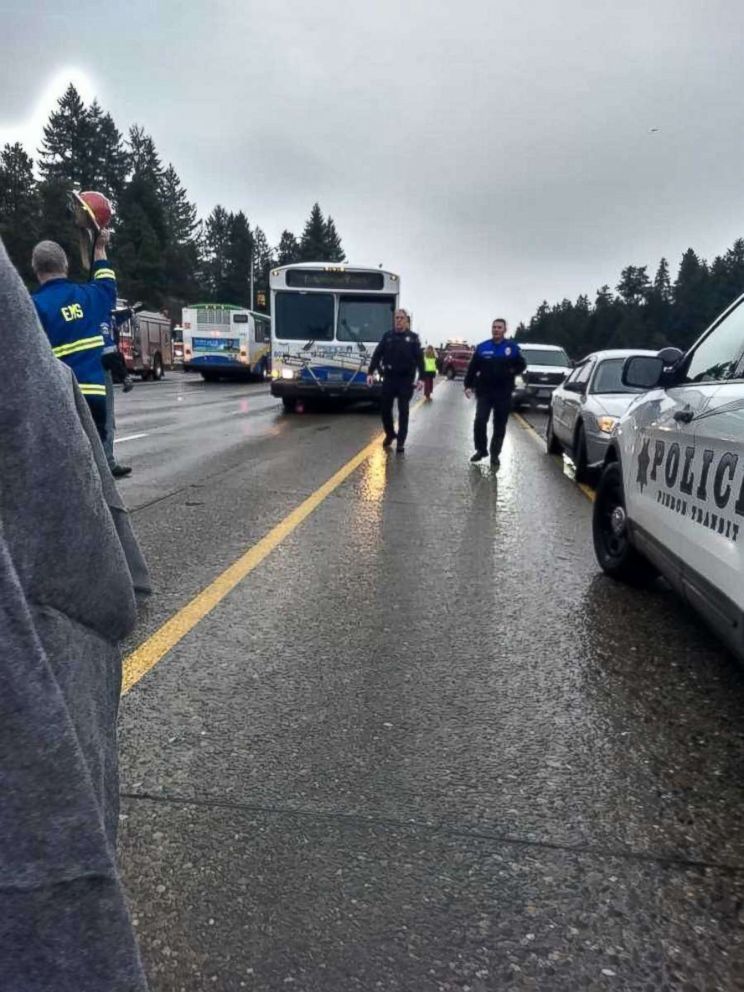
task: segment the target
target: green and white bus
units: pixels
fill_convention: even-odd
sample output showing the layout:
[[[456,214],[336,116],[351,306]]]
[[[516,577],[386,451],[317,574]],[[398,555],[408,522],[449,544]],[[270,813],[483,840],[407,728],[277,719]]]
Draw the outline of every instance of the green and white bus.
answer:
[[[271,322],[269,316],[233,305],[205,303],[184,308],[182,316],[184,370],[200,372],[205,381],[215,381],[220,378],[265,378],[270,372]]]
[[[326,263],[300,263],[273,269],[270,277],[272,319],[271,393],[282,400],[286,410],[293,410],[299,400],[326,397],[349,400],[374,399],[379,395],[380,383],[367,387],[367,370],[376,345],[387,331],[392,330],[394,313],[398,305],[400,281],[396,274],[378,269]]]

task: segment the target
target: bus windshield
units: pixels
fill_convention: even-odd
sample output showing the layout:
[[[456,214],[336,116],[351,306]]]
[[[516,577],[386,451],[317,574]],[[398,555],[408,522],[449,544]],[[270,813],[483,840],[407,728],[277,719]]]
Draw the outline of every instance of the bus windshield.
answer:
[[[275,334],[278,339],[305,341],[311,340],[320,341],[333,341],[334,299],[331,293],[278,292],[276,296]]]
[[[362,296],[356,295],[340,296],[339,301],[337,340],[346,342],[373,343],[379,342],[385,333],[392,329],[396,298],[384,296]]]

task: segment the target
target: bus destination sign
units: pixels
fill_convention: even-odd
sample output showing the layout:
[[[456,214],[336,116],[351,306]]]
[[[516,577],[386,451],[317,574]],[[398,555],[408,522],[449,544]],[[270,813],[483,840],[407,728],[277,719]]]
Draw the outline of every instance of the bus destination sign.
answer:
[[[384,287],[384,273],[376,271],[358,271],[328,268],[330,269],[288,269],[286,273],[286,287],[301,289],[371,291],[381,291]]]

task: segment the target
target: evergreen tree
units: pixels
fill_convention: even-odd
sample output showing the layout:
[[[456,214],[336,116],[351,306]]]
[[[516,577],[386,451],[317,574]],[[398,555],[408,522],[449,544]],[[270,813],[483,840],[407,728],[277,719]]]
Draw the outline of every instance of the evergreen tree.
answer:
[[[230,215],[225,278],[223,289],[224,298],[219,301],[237,304],[246,307],[250,306],[250,290],[254,245],[253,237],[248,220],[243,211]]]
[[[83,190],[89,188],[90,157],[88,152],[91,125],[89,112],[74,85],[70,84],[58,103],[44,128],[38,163],[42,180],[47,183],[64,183],[69,187],[77,183]]]
[[[629,305],[638,305],[643,302],[650,286],[646,266],[638,267],[631,265],[622,270],[620,281],[616,288],[622,300]]]
[[[325,248],[326,256],[325,260],[332,262],[344,262],[346,259],[341,240],[332,217],[329,214],[325,226]]]
[[[183,306],[203,295],[200,291],[199,276],[201,269],[199,226],[195,205],[189,201],[187,193],[171,163],[162,175],[161,194],[166,239],[165,252],[165,272],[167,289],[165,306],[173,320],[179,322]]]
[[[164,222],[162,206],[157,190],[144,176],[134,176],[128,184],[122,195],[115,239],[112,250],[118,275],[119,288],[122,296],[131,301],[140,300],[153,308],[159,309],[164,303],[168,288],[166,277],[166,261],[164,249]]]
[[[181,246],[195,242],[198,226],[197,211],[195,205],[189,201],[188,194],[171,163],[168,167],[163,173],[160,183],[166,233],[170,244]]]
[[[230,232],[231,216],[222,206],[217,205],[205,222],[203,250],[204,254],[205,287],[209,301],[227,302],[222,296],[226,279]]]
[[[98,190],[108,197],[116,204],[122,192],[129,168],[128,155],[123,143],[122,136],[110,115],[104,112],[95,99],[88,111],[87,128],[87,143],[83,153],[84,161],[84,188]]]
[[[41,179],[39,190],[41,209],[40,237],[58,242],[66,252],[70,263],[71,278],[86,278],[89,272],[83,270],[80,259],[78,234],[68,209],[68,195],[74,185],[82,189],[89,189],[90,162],[88,148],[90,133],[90,116],[80,95],[71,83],[57,103],[57,109],[51,112],[48,122],[45,126],[37,163]]]
[[[602,309],[610,307],[614,304],[614,297],[609,286],[605,284],[597,290],[595,301],[595,309]]]
[[[661,258],[653,283],[653,289],[658,299],[666,303],[671,303],[672,297],[672,289],[668,262],[666,258]]]
[[[284,230],[277,248],[277,264],[281,266],[295,263],[300,260],[300,245],[296,237],[289,230]]]
[[[643,347],[654,348],[660,348],[665,346],[671,334],[672,300],[672,289],[668,263],[666,259],[662,258],[657,269],[652,285],[646,293],[646,303],[643,314],[644,326]]]
[[[300,244],[300,261],[308,262],[328,261],[327,231],[326,224],[320,205],[316,202],[313,206],[309,217],[305,225]]]
[[[711,310],[718,313],[728,306],[739,296],[744,292],[744,239],[737,239],[732,246],[721,259],[716,259],[710,269]]]
[[[129,300],[141,300],[150,306],[158,309],[164,305],[168,293],[167,264],[168,234],[163,197],[163,172],[161,162],[151,138],[140,127],[134,126],[129,131],[129,158],[132,174],[121,195],[116,235],[112,249],[116,262],[121,294]]]
[[[270,271],[274,264],[273,252],[266,236],[262,229],[258,226],[253,229],[254,286],[254,308],[268,312],[270,308],[270,298],[269,287]],[[264,304],[259,307],[259,294],[263,294]]]
[[[146,179],[156,187],[161,188],[163,181],[163,167],[152,138],[139,125],[134,125],[130,128],[128,142],[129,149],[128,154],[130,168],[133,175]]]
[[[690,248],[683,254],[673,291],[673,307],[672,330],[675,344],[685,350],[705,328],[713,314],[708,300],[709,280],[708,268],[705,262],[700,260],[694,250]]]
[[[41,202],[38,188],[33,172],[33,161],[19,143],[5,145],[0,154],[0,236],[11,259],[28,286],[33,285],[34,278],[30,263],[33,247],[39,239]]]

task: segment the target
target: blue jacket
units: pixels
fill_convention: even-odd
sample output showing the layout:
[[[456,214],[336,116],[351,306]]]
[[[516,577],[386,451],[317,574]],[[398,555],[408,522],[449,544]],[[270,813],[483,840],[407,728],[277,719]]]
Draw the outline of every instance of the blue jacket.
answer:
[[[477,346],[465,376],[464,384],[466,388],[474,388],[478,394],[488,394],[511,393],[514,385],[514,377],[526,369],[526,363],[518,345],[514,340],[505,338],[497,344],[490,338]]]
[[[112,312],[116,305],[116,284],[114,271],[108,261],[102,259],[94,264],[93,277],[89,283],[81,285],[64,278],[48,280],[32,297],[55,356],[70,366],[84,396],[105,396],[105,382],[102,358],[104,347],[104,327],[107,334]]]

